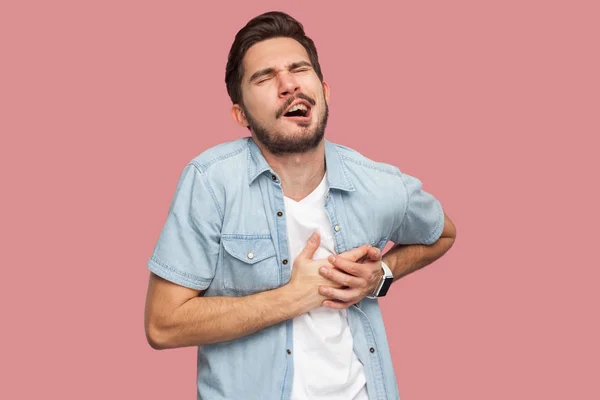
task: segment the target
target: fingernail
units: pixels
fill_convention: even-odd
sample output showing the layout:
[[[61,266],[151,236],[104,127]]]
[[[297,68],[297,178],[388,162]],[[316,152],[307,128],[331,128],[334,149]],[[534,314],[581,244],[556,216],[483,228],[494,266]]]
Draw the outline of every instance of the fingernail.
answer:
[[[326,267],[321,267],[320,270],[321,273],[326,274],[327,274],[328,271]]]
[[[314,233],[310,236],[309,240],[312,242],[316,241],[316,234]]]
[[[329,259],[330,262],[333,263],[335,262],[336,258],[334,256],[330,256]]]

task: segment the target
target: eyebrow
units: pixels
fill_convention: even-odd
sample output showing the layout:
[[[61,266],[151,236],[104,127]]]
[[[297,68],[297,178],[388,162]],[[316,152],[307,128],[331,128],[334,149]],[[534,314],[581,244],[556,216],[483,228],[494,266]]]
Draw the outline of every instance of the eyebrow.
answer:
[[[275,69],[271,67],[257,71],[249,78],[248,82],[252,82],[262,76],[271,74],[275,72]],[[287,66],[287,70],[292,70],[301,67],[305,66],[312,67],[312,64],[306,61],[298,61],[300,62],[295,62]]]

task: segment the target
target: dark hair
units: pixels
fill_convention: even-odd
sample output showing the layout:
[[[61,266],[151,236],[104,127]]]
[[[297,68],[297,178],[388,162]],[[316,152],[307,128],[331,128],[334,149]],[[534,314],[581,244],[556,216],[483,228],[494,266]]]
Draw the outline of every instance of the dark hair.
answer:
[[[318,59],[317,50],[312,40],[306,35],[302,24],[289,15],[282,12],[273,11],[262,14],[249,21],[237,34],[230,50],[226,67],[225,80],[229,96],[234,104],[240,103],[242,99],[241,90],[241,84],[244,73],[243,66],[243,58],[250,47],[259,42],[269,39],[279,37],[288,37],[296,40],[306,49],[311,63],[317,75],[322,83],[323,77]]]

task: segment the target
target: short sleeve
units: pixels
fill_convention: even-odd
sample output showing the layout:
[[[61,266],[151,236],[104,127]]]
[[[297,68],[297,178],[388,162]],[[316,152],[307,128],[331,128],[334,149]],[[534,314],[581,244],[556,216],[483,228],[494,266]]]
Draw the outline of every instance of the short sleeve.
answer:
[[[209,188],[205,176],[193,164],[189,164],[184,169],[179,179],[166,221],[147,265],[149,270],[165,279],[182,286],[198,290],[204,290],[209,286],[214,276],[219,251],[221,220],[216,203]]]
[[[396,244],[422,244],[429,245],[437,241],[441,235],[444,227],[444,213],[440,202],[433,196],[422,189],[422,182],[417,178],[404,174],[400,174],[402,185],[406,193],[405,197],[406,203],[399,227],[392,233],[390,240]]]

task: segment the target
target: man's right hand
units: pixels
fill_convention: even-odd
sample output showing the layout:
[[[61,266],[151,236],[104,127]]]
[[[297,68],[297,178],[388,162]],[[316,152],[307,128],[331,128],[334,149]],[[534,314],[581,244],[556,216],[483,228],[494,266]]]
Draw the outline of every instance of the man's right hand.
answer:
[[[291,274],[289,285],[294,294],[304,306],[307,311],[320,306],[323,301],[327,298],[320,294],[318,289],[322,285],[334,285],[341,288],[341,286],[319,274],[319,268],[324,267],[333,268],[326,258],[323,259],[313,260],[314,255],[320,244],[320,235],[316,232],[312,234],[303,250],[299,253],[294,262]]]

